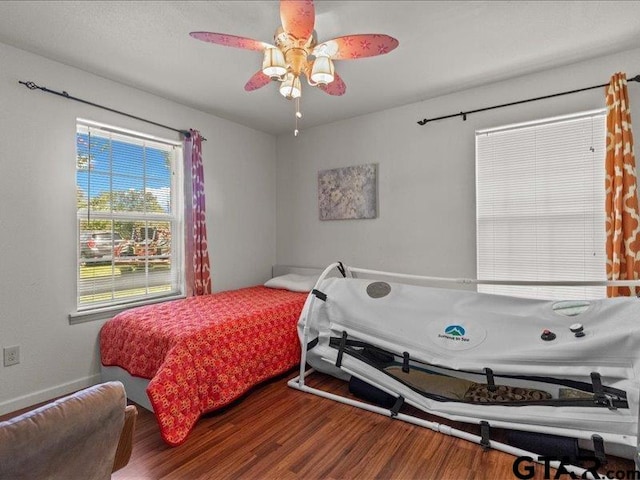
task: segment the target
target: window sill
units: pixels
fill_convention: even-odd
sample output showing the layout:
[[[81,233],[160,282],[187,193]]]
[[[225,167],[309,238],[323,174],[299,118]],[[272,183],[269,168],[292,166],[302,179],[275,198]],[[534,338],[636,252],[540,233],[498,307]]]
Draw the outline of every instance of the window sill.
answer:
[[[179,294],[181,295],[174,295],[125,304],[92,309],[84,311],[69,313],[69,324],[71,325],[94,321],[108,319],[127,309],[169,301],[186,298],[186,295]]]

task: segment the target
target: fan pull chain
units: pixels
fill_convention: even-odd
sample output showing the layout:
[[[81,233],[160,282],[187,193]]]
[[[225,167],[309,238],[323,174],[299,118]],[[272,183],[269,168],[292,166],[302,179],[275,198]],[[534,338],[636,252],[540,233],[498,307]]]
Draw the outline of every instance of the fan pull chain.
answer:
[[[302,118],[302,114],[300,111],[300,97],[299,97],[295,99],[294,107],[295,105],[295,123],[294,136],[298,136],[299,132],[298,127],[298,119]]]

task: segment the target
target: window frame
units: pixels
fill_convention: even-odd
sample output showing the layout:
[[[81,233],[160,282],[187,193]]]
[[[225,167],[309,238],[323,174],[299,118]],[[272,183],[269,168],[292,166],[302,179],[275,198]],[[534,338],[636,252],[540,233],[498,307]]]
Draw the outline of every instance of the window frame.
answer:
[[[480,215],[480,211],[482,207],[480,199],[482,194],[486,194],[489,190],[485,192],[480,191],[481,178],[479,160],[480,154],[479,139],[484,135],[498,134],[513,131],[525,132],[525,129],[543,128],[552,125],[557,125],[561,128],[570,122],[589,119],[593,122],[597,121],[602,124],[602,131],[592,138],[596,141],[602,141],[602,143],[593,143],[591,147],[594,154],[594,163],[601,153],[601,168],[596,162],[590,166],[595,173],[599,168],[600,174],[589,185],[593,187],[602,189],[595,198],[602,198],[602,209],[596,209],[597,202],[593,202],[594,209],[589,212],[598,215],[597,220],[602,222],[601,231],[602,245],[597,241],[601,239],[594,229],[590,238],[593,246],[598,248],[593,254],[595,261],[594,266],[603,260],[601,278],[584,278],[588,281],[606,281],[606,272],[605,268],[606,262],[605,236],[604,171],[604,160],[606,152],[606,108],[594,109],[575,113],[497,127],[478,130],[475,133],[476,202],[476,261],[477,277],[481,280],[501,280],[526,281],[526,278],[516,278],[512,275],[507,274],[506,278],[488,275],[486,270],[494,268],[490,266],[481,266],[481,250],[491,245],[496,249],[496,244],[491,242],[482,244],[482,233],[480,223],[490,217]],[[482,293],[521,296],[528,298],[547,299],[558,300],[567,298],[563,292],[564,287],[560,286],[526,286],[510,287],[480,284],[477,290]],[[574,299],[578,300],[600,298],[606,296],[606,286],[596,287],[576,287],[585,289],[583,294],[571,293],[571,295],[577,295]],[[535,281],[555,281],[560,279],[553,278],[553,273],[549,272],[545,278],[536,278]],[[532,224],[535,230],[541,225],[550,225],[554,222],[550,220],[545,223],[536,222]],[[551,184],[543,182],[541,189],[545,191]],[[502,218],[498,215],[493,215],[494,224]],[[538,167],[537,155],[533,162],[534,170]],[[602,176],[601,187],[596,187],[597,181]],[[494,265],[500,261],[499,257],[495,257],[492,261]],[[550,212],[545,216],[552,218],[554,215],[551,210],[546,210]],[[494,208],[498,203],[484,204]],[[538,154],[538,146],[535,142],[534,151]],[[587,221],[589,214],[585,212],[583,218]],[[511,207],[502,210],[504,216]],[[586,274],[589,270],[586,266],[582,274]],[[515,148],[516,141],[510,147]],[[536,176],[536,183],[541,177]],[[483,172],[486,176],[488,168]],[[522,149],[527,148],[522,143]],[[581,257],[586,259],[586,253]],[[533,135],[538,135],[536,130]],[[536,186],[533,191],[538,191]],[[592,129],[594,136],[596,131]],[[576,158],[580,155],[576,153]]]
[[[122,311],[133,307],[163,302],[185,297],[185,231],[183,143],[119,127],[77,117],[74,132],[74,143],[77,142],[79,130],[85,128],[104,132],[106,138],[111,134],[133,140],[163,144],[174,148],[170,177],[170,199],[171,211],[166,214],[150,212],[105,211],[91,210],[91,220],[126,221],[168,222],[171,226],[171,250],[170,265],[171,291],[151,294],[146,297],[135,296],[130,300],[113,298],[109,301],[85,305],[80,304],[80,278],[81,260],[79,240],[82,232],[81,221],[87,214],[87,209],[76,209],[75,247],[76,251],[76,279],[75,286],[76,310],[69,314],[69,322],[72,324],[108,318]],[[78,189],[77,166],[75,170],[75,182]],[[143,175],[143,188],[147,188],[146,177]],[[76,144],[75,157],[77,162],[78,149]],[[109,179],[113,178],[109,173]]]

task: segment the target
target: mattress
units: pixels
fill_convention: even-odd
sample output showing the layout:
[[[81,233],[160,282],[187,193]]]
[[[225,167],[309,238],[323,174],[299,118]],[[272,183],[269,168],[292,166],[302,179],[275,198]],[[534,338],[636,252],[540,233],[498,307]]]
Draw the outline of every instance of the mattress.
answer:
[[[183,443],[200,416],[232,402],[258,383],[287,371],[299,363],[300,349],[296,331],[296,325],[307,294],[258,286],[190,298],[126,310],[104,324],[100,334],[101,361],[104,366],[119,366],[133,376],[150,379],[147,392],[165,442],[173,446]]]

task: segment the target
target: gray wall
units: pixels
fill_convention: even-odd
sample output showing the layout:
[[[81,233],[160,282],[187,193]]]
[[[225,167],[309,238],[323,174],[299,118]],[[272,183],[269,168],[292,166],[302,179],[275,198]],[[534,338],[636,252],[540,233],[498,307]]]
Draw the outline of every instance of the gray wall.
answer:
[[[476,267],[475,232],[475,130],[605,107],[603,89],[470,115],[467,121],[455,118],[418,126],[417,120],[599,84],[606,83],[614,72],[623,71],[630,77],[640,73],[640,48],[618,54],[461,92],[302,131],[297,138],[287,133],[277,138],[277,263],[323,266],[337,260],[355,266],[426,275],[475,277]],[[319,170],[365,163],[379,163],[379,218],[371,220],[318,221],[317,174]],[[633,119],[640,123],[640,83],[631,83],[629,88]]]
[[[239,125],[5,45],[0,45],[0,207],[0,346],[21,345],[21,364],[10,367],[0,367],[0,414],[66,393],[99,381],[98,333],[103,321],[69,325],[68,316],[76,307],[76,256],[75,125],[79,117],[178,140],[176,133],[37,91],[30,91],[18,84],[18,80],[32,80],[39,84],[178,128],[197,128],[208,140],[203,146],[207,208],[208,233],[215,291],[265,282],[275,260],[275,137]]]
[[[474,133],[476,129],[603,107],[601,90],[470,116],[466,123],[457,118],[420,127],[414,122],[426,116],[436,116],[607,81],[611,73],[622,69],[630,76],[640,73],[640,49],[521,78],[302,131],[297,139],[288,134],[277,138],[49,60],[0,43],[0,295],[0,346],[21,345],[21,364],[0,369],[0,414],[76,390],[99,380],[98,333],[103,321],[69,325],[67,315],[75,309],[76,270],[75,263],[75,120],[79,117],[171,138],[170,132],[40,92],[30,92],[16,82],[28,80],[180,128],[197,127],[209,141],[204,144],[208,229],[215,291],[260,283],[268,277],[272,263],[322,266],[338,259],[357,266],[436,275],[475,276]],[[371,220],[319,222],[317,206],[317,170],[372,162],[379,164],[379,218]],[[640,123],[640,84],[629,86],[634,117]]]

